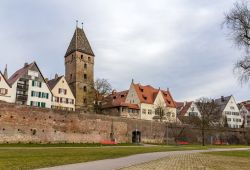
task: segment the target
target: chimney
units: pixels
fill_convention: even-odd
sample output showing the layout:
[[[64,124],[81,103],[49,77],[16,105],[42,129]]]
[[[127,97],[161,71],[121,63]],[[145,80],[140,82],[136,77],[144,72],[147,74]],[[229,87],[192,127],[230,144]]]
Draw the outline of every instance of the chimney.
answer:
[[[58,79],[58,74],[55,74],[55,79]]]
[[[186,106],[187,102],[188,101],[184,101],[184,106]]]
[[[48,78],[45,78],[45,82],[48,83]]]
[[[221,96],[221,101],[224,102],[225,101],[224,96]]]
[[[27,67],[28,65],[28,63],[26,61],[24,64],[24,67]]]

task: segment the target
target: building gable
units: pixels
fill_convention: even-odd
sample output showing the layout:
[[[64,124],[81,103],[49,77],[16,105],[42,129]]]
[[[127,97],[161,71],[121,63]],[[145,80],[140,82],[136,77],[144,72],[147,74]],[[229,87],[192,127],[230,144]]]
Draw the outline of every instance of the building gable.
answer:
[[[140,104],[141,103],[135,88],[134,85],[134,83],[132,82],[129,89],[125,102],[126,103],[136,104]]]

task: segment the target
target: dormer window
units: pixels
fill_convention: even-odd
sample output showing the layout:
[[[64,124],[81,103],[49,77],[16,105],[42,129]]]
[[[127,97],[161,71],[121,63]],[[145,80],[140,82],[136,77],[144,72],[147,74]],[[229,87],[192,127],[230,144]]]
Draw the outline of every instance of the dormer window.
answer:
[[[144,88],[139,87],[141,88],[139,88],[141,92],[145,91],[142,89]]]
[[[147,100],[147,97],[145,96],[142,97],[144,98],[142,99]]]
[[[116,99],[116,96],[113,96],[113,99]]]
[[[121,95],[121,98],[126,97],[123,95]]]

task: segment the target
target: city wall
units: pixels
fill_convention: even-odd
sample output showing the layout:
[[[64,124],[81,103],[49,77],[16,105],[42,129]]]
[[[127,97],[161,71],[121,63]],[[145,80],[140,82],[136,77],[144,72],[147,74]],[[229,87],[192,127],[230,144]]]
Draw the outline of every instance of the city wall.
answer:
[[[49,109],[38,108],[13,104],[2,102],[0,100],[0,143],[66,143],[98,143],[104,140],[110,140],[110,133],[114,132],[114,137],[117,142],[132,142],[132,132],[136,130],[141,132],[141,140],[144,142],[160,142],[163,140],[165,133],[165,125],[160,123],[140,120],[133,120],[125,118],[115,117],[96,114],[90,114],[79,112],[71,112],[57,111]]]

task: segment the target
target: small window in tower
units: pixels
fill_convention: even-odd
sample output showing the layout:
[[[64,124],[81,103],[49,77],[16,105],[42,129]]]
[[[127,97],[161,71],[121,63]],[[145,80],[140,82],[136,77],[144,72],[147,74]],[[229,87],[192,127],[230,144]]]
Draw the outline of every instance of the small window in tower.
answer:
[[[84,74],[84,79],[87,79],[87,74]]]
[[[81,55],[81,59],[83,59],[83,55]]]
[[[87,68],[87,64],[85,62],[84,67],[86,70]]]
[[[86,104],[87,103],[87,99],[85,97],[84,99],[84,103]]]
[[[85,85],[84,87],[84,92],[88,91],[87,90],[87,87]]]
[[[91,60],[91,58],[89,56],[88,59],[89,63]]]
[[[72,74],[70,74],[70,79],[72,79]]]

